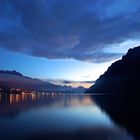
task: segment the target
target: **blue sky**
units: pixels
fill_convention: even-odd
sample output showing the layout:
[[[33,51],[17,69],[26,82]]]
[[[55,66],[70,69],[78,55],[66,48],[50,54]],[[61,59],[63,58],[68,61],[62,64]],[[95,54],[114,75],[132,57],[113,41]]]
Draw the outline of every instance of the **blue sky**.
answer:
[[[74,60],[49,60],[45,58],[39,58],[18,53],[14,53],[3,49],[0,49],[0,56],[2,57],[1,61],[0,59],[1,69],[6,70],[15,70],[15,69],[25,75],[31,77],[43,79],[63,80],[80,81],[92,81],[98,78],[99,75],[105,71],[110,64],[110,61],[109,63],[107,62],[102,64],[94,63],[90,63]]]
[[[140,44],[140,0],[66,0],[5,0],[1,0],[0,3],[0,69],[8,70],[12,70],[14,69],[28,76],[43,79],[59,79],[79,81],[85,81],[96,80],[107,68],[114,61],[121,58],[122,55],[126,53],[129,48],[137,46]]]

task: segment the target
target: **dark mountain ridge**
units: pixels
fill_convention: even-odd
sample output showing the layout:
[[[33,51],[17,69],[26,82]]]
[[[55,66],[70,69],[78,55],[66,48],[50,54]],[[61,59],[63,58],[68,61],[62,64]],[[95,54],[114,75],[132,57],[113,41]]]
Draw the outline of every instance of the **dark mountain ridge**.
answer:
[[[98,93],[114,93],[118,94],[118,92],[123,94],[128,91],[130,92],[128,93],[135,91],[140,91],[139,85],[140,81],[140,47],[136,47],[132,49],[129,49],[128,53],[122,57],[122,59],[115,62],[110,66],[106,72],[97,79],[94,85],[89,88],[86,92],[89,93],[93,93],[91,92]]]
[[[96,102],[101,108],[107,112],[114,121],[118,123],[122,126],[127,129],[127,131],[134,135],[135,139],[138,140],[140,139],[140,111],[139,106],[140,108],[140,74],[140,47],[136,47],[134,48],[129,50],[126,55],[123,56],[121,60],[119,60],[112,64],[104,74],[99,77],[95,83],[96,84],[92,86],[85,92],[88,93],[107,93],[106,95],[100,96],[96,96],[96,95],[93,97]]]
[[[0,70],[0,73],[3,74],[10,74],[20,76],[24,76],[22,74],[14,70],[12,71],[4,70]]]

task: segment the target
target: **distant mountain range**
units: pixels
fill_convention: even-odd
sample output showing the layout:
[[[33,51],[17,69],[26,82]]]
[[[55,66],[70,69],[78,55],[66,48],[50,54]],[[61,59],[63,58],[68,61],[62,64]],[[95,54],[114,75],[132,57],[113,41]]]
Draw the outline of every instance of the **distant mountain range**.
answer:
[[[17,88],[18,88],[30,91],[34,91],[49,92],[53,92],[70,93],[82,93],[86,90],[85,89],[84,87],[80,87],[74,88],[70,86],[63,86],[57,85],[47,82],[42,81],[38,79],[34,79],[29,77],[24,76],[20,73],[14,70],[15,71],[8,71],[0,70],[0,88],[4,89]]]

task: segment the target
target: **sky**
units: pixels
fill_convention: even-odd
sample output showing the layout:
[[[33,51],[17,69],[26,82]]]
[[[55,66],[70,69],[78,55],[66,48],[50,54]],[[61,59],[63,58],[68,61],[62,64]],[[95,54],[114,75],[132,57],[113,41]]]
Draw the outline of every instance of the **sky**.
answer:
[[[140,0],[29,0],[0,0],[0,69],[5,70],[16,70],[27,76],[28,76],[45,80],[63,81],[65,84],[65,80],[69,81],[91,81],[87,84],[96,80],[100,75],[104,73],[111,64],[113,62],[122,57],[126,53],[128,49],[140,45]]]

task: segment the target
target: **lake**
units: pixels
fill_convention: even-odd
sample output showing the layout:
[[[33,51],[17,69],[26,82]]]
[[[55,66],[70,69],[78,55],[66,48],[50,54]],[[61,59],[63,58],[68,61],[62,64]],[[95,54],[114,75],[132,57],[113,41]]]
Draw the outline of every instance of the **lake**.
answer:
[[[92,95],[75,95],[53,94],[47,94],[43,93],[37,94],[33,94],[0,94],[0,140],[7,140],[11,139],[12,140],[17,139],[21,140],[30,139],[41,139],[39,140],[48,139],[73,140],[77,139],[84,140],[133,140],[133,137],[128,133],[126,129],[115,123],[112,120],[105,111],[104,111],[98,106],[96,104]],[[99,96],[101,95],[96,95]]]

